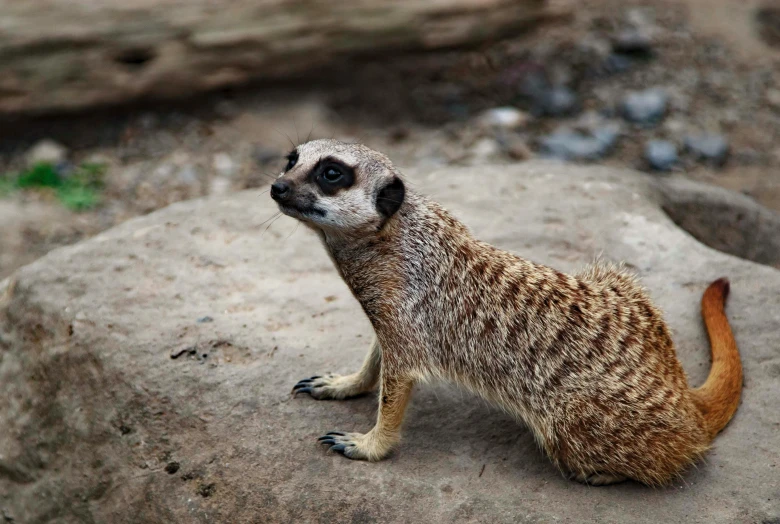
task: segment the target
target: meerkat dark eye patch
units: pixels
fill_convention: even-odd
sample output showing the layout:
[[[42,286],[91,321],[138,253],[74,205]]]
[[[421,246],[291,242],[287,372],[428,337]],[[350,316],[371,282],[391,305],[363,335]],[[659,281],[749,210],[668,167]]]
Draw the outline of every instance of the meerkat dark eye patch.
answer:
[[[333,159],[325,159],[316,165],[311,174],[312,179],[319,187],[325,195],[331,196],[337,193],[339,190],[349,188],[354,184],[355,178],[355,174],[352,168]]]
[[[382,215],[388,218],[395,214],[402,205],[405,195],[405,186],[400,178],[394,177],[392,181],[381,189],[378,194],[376,200],[376,207],[378,212]]]
[[[297,163],[299,156],[297,151],[293,149],[293,151],[289,153],[286,157],[287,161],[288,161],[284,169],[285,173],[286,172],[293,168]]]

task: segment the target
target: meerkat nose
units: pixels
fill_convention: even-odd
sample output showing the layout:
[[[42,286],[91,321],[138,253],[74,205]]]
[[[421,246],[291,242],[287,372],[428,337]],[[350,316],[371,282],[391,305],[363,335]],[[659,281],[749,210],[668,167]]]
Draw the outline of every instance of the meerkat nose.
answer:
[[[290,187],[288,183],[283,181],[276,181],[271,187],[271,195],[274,200],[283,200],[290,196]]]

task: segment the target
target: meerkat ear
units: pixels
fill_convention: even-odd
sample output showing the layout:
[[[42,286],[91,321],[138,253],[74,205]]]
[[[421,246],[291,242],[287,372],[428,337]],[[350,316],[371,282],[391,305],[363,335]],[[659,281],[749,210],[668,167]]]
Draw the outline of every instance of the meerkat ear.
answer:
[[[405,186],[400,178],[394,177],[392,181],[383,187],[379,192],[376,199],[376,207],[378,212],[382,215],[388,218],[395,214],[401,206],[403,202],[405,194]]]

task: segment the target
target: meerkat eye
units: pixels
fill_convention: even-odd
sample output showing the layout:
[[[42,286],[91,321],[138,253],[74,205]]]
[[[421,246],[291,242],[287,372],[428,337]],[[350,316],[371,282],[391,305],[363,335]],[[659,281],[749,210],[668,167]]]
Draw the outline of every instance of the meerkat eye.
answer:
[[[329,167],[322,175],[325,180],[330,183],[334,183],[340,180],[343,175],[341,171],[333,167]]]
[[[311,181],[315,183],[325,195],[332,196],[344,189],[351,187],[355,181],[355,173],[354,169],[332,158],[328,158],[319,162],[311,172]]]
[[[288,161],[286,165],[284,170],[285,172],[290,170],[291,168],[295,166],[297,162],[299,157],[297,151],[294,151],[290,153],[286,157]]]

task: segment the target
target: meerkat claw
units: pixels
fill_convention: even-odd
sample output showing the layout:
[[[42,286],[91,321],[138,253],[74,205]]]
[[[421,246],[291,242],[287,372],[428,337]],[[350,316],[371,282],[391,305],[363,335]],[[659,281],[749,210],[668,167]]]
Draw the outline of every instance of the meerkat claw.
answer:
[[[363,434],[353,433],[343,433],[334,431],[322,436],[317,439],[319,443],[329,446],[328,451],[338,452],[351,459],[363,459],[368,458],[366,454],[361,452],[359,439],[363,437]]]
[[[313,379],[304,379],[295,384],[295,385],[292,390],[294,392],[302,388],[311,386],[312,380]]]
[[[324,375],[318,375],[303,379],[297,382],[292,389],[291,393],[294,397],[298,393],[308,393],[312,398],[320,400],[330,399],[335,400],[339,400],[356,396],[366,392],[371,388],[367,386],[361,381],[360,375],[356,374],[344,376],[329,373]]]
[[[343,433],[339,432],[331,432],[317,439],[320,444],[332,444],[330,445],[336,444],[336,437],[346,436]]]
[[[311,393],[311,388],[309,387],[300,386],[300,387],[296,386],[292,391],[291,394],[294,396],[298,394],[299,393]]]

